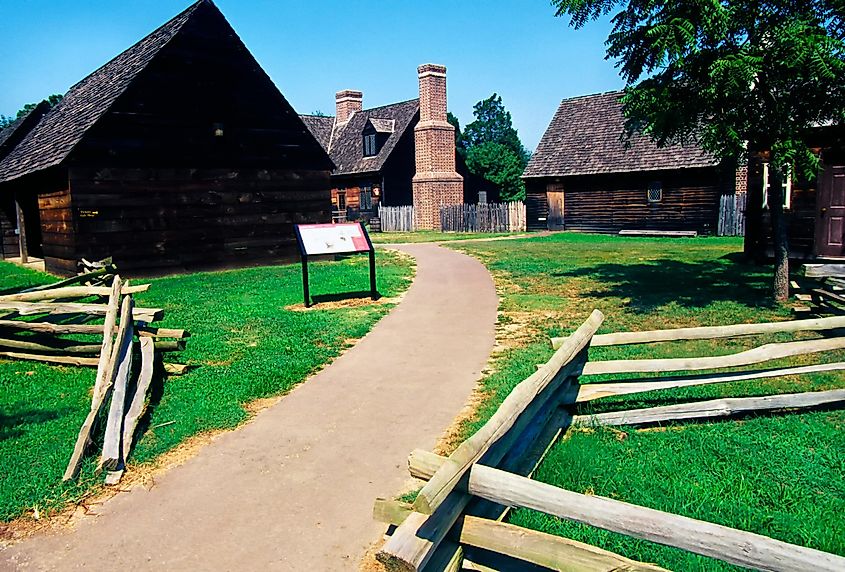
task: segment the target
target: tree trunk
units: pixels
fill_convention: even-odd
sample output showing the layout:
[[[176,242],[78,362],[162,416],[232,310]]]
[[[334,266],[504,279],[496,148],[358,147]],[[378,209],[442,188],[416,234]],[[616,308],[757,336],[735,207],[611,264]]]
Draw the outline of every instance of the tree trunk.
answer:
[[[777,302],[785,302],[789,295],[789,270],[787,224],[783,208],[784,196],[782,184],[783,176],[782,170],[776,165],[770,164],[768,171],[769,175],[768,200],[772,229],[774,256],[773,298]]]

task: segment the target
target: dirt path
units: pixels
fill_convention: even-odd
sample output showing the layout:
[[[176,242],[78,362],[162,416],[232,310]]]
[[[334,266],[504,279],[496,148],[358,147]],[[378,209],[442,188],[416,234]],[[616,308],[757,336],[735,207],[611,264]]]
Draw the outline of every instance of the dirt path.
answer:
[[[83,519],[73,532],[37,536],[0,552],[0,569],[47,570],[355,570],[366,548],[385,530],[371,519],[372,499],[396,492],[407,480],[406,456],[415,447],[430,449],[467,401],[493,346],[497,299],[491,278],[479,261],[429,243],[396,247],[417,257],[417,277],[402,302],[350,351],[241,429],[223,434],[193,459],[165,474],[150,491],[141,488],[117,496],[98,509],[99,517]]]

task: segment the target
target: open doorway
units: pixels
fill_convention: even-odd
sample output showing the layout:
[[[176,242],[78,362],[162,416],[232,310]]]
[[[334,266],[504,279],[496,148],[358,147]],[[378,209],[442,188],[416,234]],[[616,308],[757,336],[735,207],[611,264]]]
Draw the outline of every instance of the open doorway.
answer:
[[[42,232],[38,201],[37,195],[33,193],[19,193],[15,195],[16,219],[16,225],[19,243],[21,261],[26,263],[28,258],[43,259]]]

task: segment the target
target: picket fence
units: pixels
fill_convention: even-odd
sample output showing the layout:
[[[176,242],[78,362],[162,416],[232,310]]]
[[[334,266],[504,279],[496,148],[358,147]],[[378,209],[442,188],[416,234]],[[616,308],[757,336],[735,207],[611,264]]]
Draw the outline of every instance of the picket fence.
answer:
[[[721,195],[720,200],[719,217],[718,221],[717,232],[719,236],[745,236],[745,219],[746,199],[747,193],[742,192],[728,195]]]
[[[441,230],[445,232],[471,232],[486,233],[521,232],[526,230],[526,222],[525,205],[521,202],[508,202],[506,203],[480,203],[476,205],[466,204],[441,207],[440,214]]]
[[[381,230],[384,232],[410,232],[414,230],[414,207],[409,205],[408,206],[386,207],[380,205],[378,211],[381,224]]]

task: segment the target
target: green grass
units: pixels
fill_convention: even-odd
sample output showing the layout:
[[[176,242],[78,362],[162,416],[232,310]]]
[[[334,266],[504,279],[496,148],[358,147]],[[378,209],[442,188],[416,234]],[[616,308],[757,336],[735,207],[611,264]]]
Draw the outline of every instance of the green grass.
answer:
[[[665,428],[640,430],[630,428],[575,431],[554,446],[536,473],[536,479],[576,491],[605,496],[709,521],[844,555],[845,549],[845,438],[842,431],[845,414],[841,411],[752,417],[737,421],[671,424]],[[506,348],[494,357],[492,371],[481,383],[487,396],[474,419],[463,428],[466,436],[486,421],[510,390],[552,354],[547,338],[571,332],[597,307],[607,316],[599,333],[789,319],[789,308],[769,304],[770,269],[744,263],[740,255],[742,240],[730,238],[656,239],[561,233],[546,237],[499,242],[467,243],[453,246],[481,259],[494,275],[500,295],[499,339]],[[841,371],[820,374],[686,388],[604,399],[580,405],[577,412],[584,414],[730,396],[748,396],[845,387]],[[511,522],[597,545],[629,557],[678,570],[726,570],[734,568],[721,562],[519,509],[511,515]],[[786,334],[724,340],[709,340],[591,349],[591,359],[624,359],[736,353],[762,343],[795,339]],[[845,351],[776,361],[764,367],[845,360]],[[618,375],[588,378],[597,381],[622,377]]]
[[[243,406],[258,398],[284,394],[348,347],[353,339],[362,337],[392,305],[364,303],[353,307],[331,308],[317,306],[306,312],[287,308],[302,303],[300,266],[288,265],[194,274],[135,281],[153,283],[149,292],[136,296],[140,305],[167,309],[161,327],[185,328],[191,332],[186,350],[168,359],[198,366],[184,375],[170,378],[152,393],[154,407],[145,424],[150,427],[172,421],[176,423],[147,431],[138,444],[129,462],[148,463],[192,436],[208,430],[233,428],[249,417]],[[32,362],[0,361],[0,519],[9,520],[37,507],[42,511],[60,508],[101,482],[93,474],[93,457],[86,461],[79,484],[62,485],[61,478],[80,426],[89,409],[94,370],[89,368],[50,366]],[[313,264],[310,272],[313,295],[364,290],[368,287],[367,258],[358,256],[339,262]],[[407,287],[413,270],[408,260],[391,253],[380,253],[378,260],[378,289],[386,297],[397,295]],[[53,281],[49,276],[0,263],[0,289]]]
[[[413,232],[392,232],[370,233],[371,240],[374,244],[397,243],[410,243],[433,242],[493,238],[508,236],[512,235],[508,233],[471,233],[428,231],[417,231]]]

